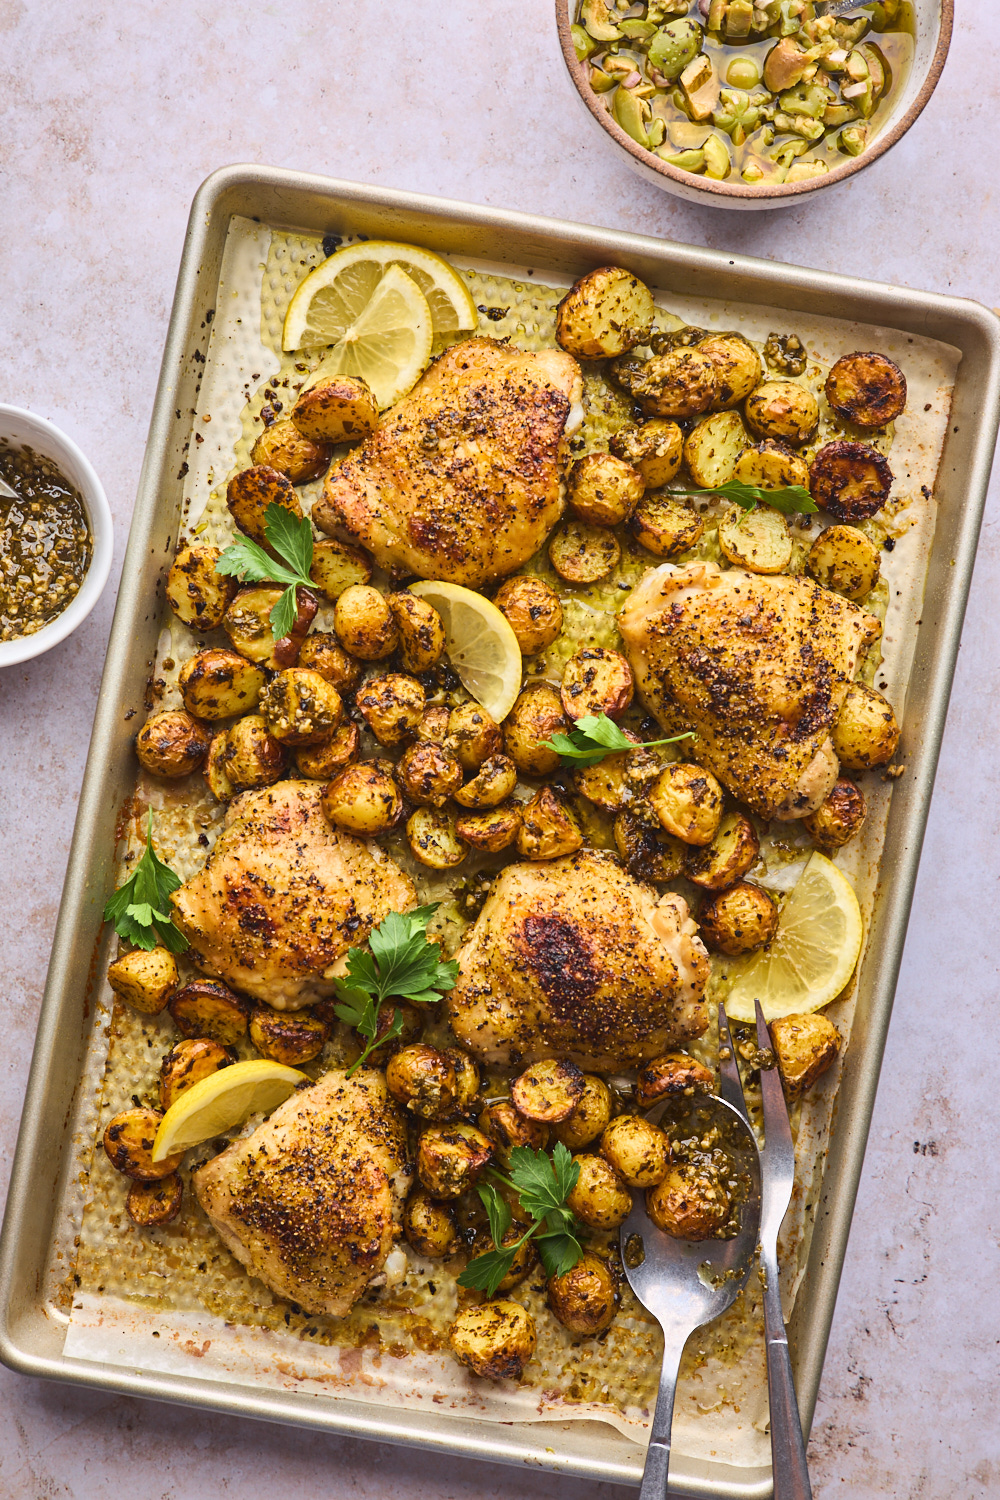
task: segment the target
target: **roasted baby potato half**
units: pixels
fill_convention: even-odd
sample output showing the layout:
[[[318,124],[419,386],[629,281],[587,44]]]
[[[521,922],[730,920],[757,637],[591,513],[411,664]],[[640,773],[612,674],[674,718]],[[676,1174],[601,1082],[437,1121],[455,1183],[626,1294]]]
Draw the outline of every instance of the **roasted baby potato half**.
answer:
[[[261,714],[250,714],[239,719],[221,736],[215,737],[222,742],[217,746],[213,740],[213,773],[225,776],[229,786],[229,796],[244,790],[271,785],[279,779],[285,768],[285,751],[280,742],[271,734],[267,722]]]
[[[297,665],[315,671],[339,691],[344,692],[353,689],[360,680],[362,671],[360,662],[349,656],[333,633],[317,631],[307,636],[300,650]]]
[[[142,767],[152,774],[173,779],[190,774],[201,767],[209,750],[211,735],[205,725],[183,710],[169,710],[152,714],[140,730],[136,739],[136,753]]]
[[[859,833],[866,819],[867,809],[866,799],[858,786],[848,778],[840,777],[837,781],[827,798],[814,813],[803,819],[803,824],[816,844],[823,850],[830,852],[846,844]]]
[[[333,538],[324,538],[315,542],[309,575],[318,593],[331,602],[336,602],[349,587],[368,585],[372,574],[372,565],[367,555],[358,549]]]
[[[661,827],[654,827],[625,808],[615,819],[613,834],[619,855],[631,874],[637,879],[649,883],[663,883],[674,879],[684,870],[685,856],[685,843]]]
[[[483,761],[476,773],[468,782],[453,792],[454,798],[461,806],[471,809],[487,809],[500,806],[513,792],[517,782],[517,769],[508,755],[496,754]]]
[[[549,860],[570,854],[582,846],[583,836],[576,816],[561,800],[553,788],[544,785],[535,796],[523,806],[521,824],[517,837],[517,848],[522,857],[531,860]]]
[[[567,473],[570,509],[579,520],[594,526],[613,527],[629,518],[645,491],[645,484],[641,474],[627,462],[611,453],[592,452],[574,462]]]
[[[646,1210],[655,1225],[664,1232],[677,1238],[698,1241],[711,1237],[727,1222],[730,1210],[729,1195],[713,1174],[702,1171],[693,1163],[682,1162],[672,1166],[662,1181],[646,1193]]]
[[[326,443],[316,443],[305,436],[291,420],[280,420],[267,427],[258,437],[251,450],[251,460],[254,465],[267,466],[286,476],[293,485],[305,483],[320,477],[329,466],[332,455],[331,446]]]
[[[263,464],[255,464],[232,477],[227,486],[227,506],[237,527],[261,545],[266,545],[265,520],[268,507],[272,504],[280,505],[300,520],[303,514],[298,498],[289,479],[276,468]]]
[[[840,521],[854,524],[872,517],[887,502],[893,480],[893,474],[886,459],[876,449],[865,443],[838,441],[825,445],[815,456],[809,470],[809,490],[816,504]]]
[[[551,1278],[546,1286],[549,1305],[556,1317],[570,1332],[579,1337],[592,1337],[608,1328],[615,1317],[620,1299],[617,1281],[607,1263],[591,1252],[585,1252],[574,1267],[561,1275]]]
[[[183,1186],[180,1177],[174,1172],[158,1180],[152,1181],[132,1181],[126,1197],[126,1214],[139,1228],[152,1228],[171,1222],[179,1214],[183,1199]]]
[[[759,435],[798,446],[806,442],[815,433],[819,418],[819,407],[815,396],[804,386],[791,381],[771,380],[761,383],[747,399],[744,410],[748,426]]]
[[[455,1110],[458,1093],[458,1080],[452,1057],[437,1049],[421,1043],[402,1048],[391,1058],[386,1067],[386,1083],[391,1095],[408,1110],[419,1117],[432,1120],[443,1120]]]
[[[586,716],[604,714],[617,719],[631,704],[634,693],[634,681],[632,671],[625,657],[618,652],[599,647],[587,647],[572,656],[566,664],[561,685],[561,702],[567,717],[575,721]]]
[[[603,1132],[611,1117],[613,1099],[609,1087],[599,1076],[584,1073],[582,1094],[571,1113],[555,1125],[553,1135],[574,1153],[598,1138]]]
[[[150,950],[136,949],[122,955],[108,967],[107,977],[112,990],[136,1010],[144,1014],[155,1015],[161,1013],[178,983],[178,968],[173,954],[163,947],[155,947]]]
[[[734,407],[752,393],[762,380],[761,358],[748,340],[738,333],[714,334],[699,341],[696,347],[701,353],[709,356],[715,365],[718,390],[715,404],[724,410]]]
[[[632,1201],[628,1188],[616,1170],[601,1156],[585,1154],[573,1157],[580,1170],[576,1184],[566,1200],[568,1208],[588,1227],[605,1230],[613,1230],[621,1224],[631,1211]]]
[[[503,736],[499,726],[486,709],[474,701],[468,701],[452,709],[448,722],[448,741],[449,747],[465,771],[471,774],[477,773],[487,760],[498,755],[503,750]]]
[[[490,1380],[519,1379],[536,1348],[536,1330],[531,1316],[519,1303],[498,1299],[464,1310],[457,1318],[450,1332],[450,1346],[456,1357],[476,1375]]]
[[[670,834],[687,844],[708,845],[716,835],[721,820],[723,805],[722,788],[712,773],[692,763],[676,762],[666,766],[650,788],[649,801],[662,827]]]
[[[582,1099],[585,1085],[583,1072],[572,1062],[555,1059],[547,1059],[531,1065],[511,1083],[511,1100],[519,1114],[529,1119],[552,1125],[567,1119]]]
[[[711,414],[697,422],[690,432],[684,444],[684,458],[695,484],[708,489],[715,488],[732,480],[741,454],[751,443],[739,412],[728,410]]]
[[[318,745],[296,747],[295,764],[300,775],[309,779],[324,781],[331,781],[348,765],[357,759],[360,748],[360,733],[357,726],[350,722],[342,722],[330,739]]]
[[[521,830],[523,819],[521,804],[511,801],[475,814],[468,812],[455,817],[455,833],[459,839],[477,849],[492,853],[499,852],[515,843]]]
[[[422,1189],[415,1189],[406,1200],[403,1216],[403,1227],[406,1240],[418,1254],[431,1259],[444,1259],[455,1253],[461,1243],[454,1217],[446,1204],[433,1198]]]
[[[262,1057],[290,1066],[299,1066],[314,1059],[322,1050],[327,1038],[327,1028],[318,1017],[304,1010],[292,1012],[281,1012],[261,1003],[251,1014],[249,1029],[251,1042]]]
[[[442,870],[451,868],[459,864],[466,858],[469,847],[458,834],[454,817],[443,808],[429,807],[419,807],[406,822],[407,839],[412,853],[419,862],[433,869]]]
[[[631,392],[647,415],[678,421],[694,418],[709,410],[717,403],[720,389],[716,364],[700,347],[678,347],[660,355],[653,355],[631,381]]]
[[[720,890],[741,878],[755,863],[759,854],[759,839],[751,821],[743,814],[733,811],[723,816],[715,835],[709,844],[702,846],[689,846],[685,859],[685,872],[689,880],[707,890]]]
[[[453,754],[444,746],[432,741],[418,740],[406,749],[396,766],[395,775],[408,799],[419,806],[441,807],[462,788],[463,775],[461,766]]]
[[[181,621],[198,631],[218,628],[237,586],[236,579],[216,572],[215,568],[222,555],[220,549],[211,546],[187,545],[179,550],[169,570],[165,588],[167,599],[173,611]]]
[[[404,812],[402,799],[389,765],[376,761],[363,761],[346,766],[324,790],[321,799],[322,811],[332,825],[359,836],[372,837],[395,826]]]
[[[281,743],[293,746],[318,745],[331,738],[340,723],[343,713],[342,699],[336,689],[319,674],[307,668],[295,667],[277,672],[260,696],[259,708],[271,735]]]
[[[232,717],[255,709],[266,680],[264,672],[235,651],[223,648],[212,648],[193,655],[181,669],[178,681],[185,707],[194,717],[213,721]]]
[[[539,685],[527,689],[520,694],[503,725],[504,749],[519,773],[531,777],[545,776],[559,768],[560,758],[556,751],[545,747],[541,742],[551,740],[555,733],[568,733],[570,726],[564,715],[560,696],[548,685]]]
[[[363,661],[383,660],[396,650],[399,643],[398,629],[393,612],[385,598],[378,589],[366,584],[353,584],[344,590],[336,600],[334,618],[336,634],[344,648],[349,654]]]
[[[640,1115],[620,1115],[609,1122],[601,1137],[600,1154],[630,1187],[643,1188],[654,1186],[661,1181],[666,1174],[671,1157],[669,1141],[663,1131]]]
[[[896,752],[900,732],[892,707],[880,693],[860,683],[852,683],[849,687],[841,710],[832,730],[833,748],[842,766],[855,771],[871,769],[887,763]]]
[[[181,1034],[188,1038],[208,1038],[223,1047],[233,1047],[247,1034],[250,1006],[248,1002],[231,991],[222,982],[211,980],[194,980],[175,992],[168,1003],[168,1009]]]
[[[553,568],[565,581],[578,585],[594,584],[609,576],[619,562],[621,554],[620,546],[613,533],[604,528],[591,525],[582,521],[571,520],[556,531],[549,544],[549,557]]]
[[[766,945],[774,935],[778,922],[778,908],[770,896],[759,886],[742,880],[714,894],[702,907],[698,919],[700,935],[708,945],[730,956],[738,956],[756,951]]]
[[[833,365],[826,380],[825,393],[830,406],[843,419],[864,428],[880,428],[897,419],[905,409],[907,397],[906,379],[898,365],[882,354],[857,352],[843,356]]]
[[[576,357],[592,359],[617,356],[646,342],[656,312],[649,288],[630,272],[620,267],[601,267],[580,278],[559,304],[556,311],[556,340],[563,349]]]
[[[478,1125],[491,1141],[496,1157],[505,1168],[510,1167],[510,1151],[516,1147],[528,1147],[537,1151],[545,1148],[549,1140],[549,1127],[542,1122],[529,1119],[519,1114],[510,1100],[499,1100],[489,1104],[480,1112]]]
[[[387,602],[397,624],[401,662],[407,672],[417,673],[426,671],[439,661],[445,649],[445,636],[443,624],[437,610],[426,601],[406,590],[389,594]]]
[[[378,742],[385,747],[394,747],[404,743],[412,737],[422,717],[426,704],[424,690],[416,678],[403,673],[388,673],[368,678],[357,692],[355,700],[358,708]]]
[[[869,538],[853,526],[835,525],[825,529],[812,544],[807,559],[807,570],[819,584],[854,601],[862,600],[874,587],[880,577],[880,553]]]
[[[817,1013],[782,1017],[770,1023],[771,1039],[786,1096],[790,1099],[798,1096],[811,1086],[835,1061],[843,1043],[839,1032],[827,1018]]]
[[[637,470],[648,488],[656,488],[666,484],[676,476],[683,458],[684,435],[677,423],[661,418],[653,418],[639,426],[621,429],[609,439],[609,450]]]
[[[290,413],[290,420],[303,436],[319,446],[358,442],[375,429],[378,423],[378,405],[368,383],[356,376],[338,375],[322,378],[308,385],[299,395]]]
[[[563,626],[563,610],[558,596],[551,586],[539,578],[517,577],[506,580],[495,595],[494,602],[511,626],[523,656],[530,656],[548,647],[559,637]]]
[[[688,550],[698,542],[704,530],[704,521],[690,503],[667,491],[648,493],[637,507],[628,526],[640,544],[656,556],[668,558]]]
[[[477,1128],[465,1123],[431,1126],[421,1134],[417,1152],[417,1171],[420,1182],[432,1197],[443,1199],[457,1198],[470,1186],[492,1157],[493,1149],[490,1140]]]
[[[749,512],[735,506],[731,507],[719,521],[718,536],[720,549],[729,561],[754,573],[771,575],[783,572],[790,564],[792,553],[792,541],[787,522],[781,513],[763,505]]]
[[[636,1100],[644,1111],[663,1098],[691,1097],[698,1092],[713,1092],[715,1080],[713,1072],[683,1051],[673,1051],[642,1064],[637,1073]]]
[[[296,592],[297,611],[291,631],[279,640],[275,639],[270,617],[272,610],[284,593],[282,587],[258,584],[240,590],[228,607],[222,623],[234,649],[249,660],[273,671],[294,665],[317,611],[317,601],[309,591],[300,588]]]
[[[162,1115],[152,1109],[137,1107],[115,1115],[104,1130],[103,1147],[112,1166],[127,1176],[145,1182],[157,1181],[175,1172],[183,1157],[183,1152],[171,1155],[158,1162],[153,1162],[152,1153],[156,1134]]]
[[[229,1049],[207,1037],[197,1037],[182,1040],[174,1045],[162,1058],[160,1068],[159,1097],[161,1107],[165,1112],[185,1092],[195,1084],[232,1064],[235,1055]]]
[[[809,488],[809,470],[804,460],[783,442],[767,438],[754,445],[746,448],[737,461],[733,475],[736,480],[765,489],[778,489],[796,486]]]

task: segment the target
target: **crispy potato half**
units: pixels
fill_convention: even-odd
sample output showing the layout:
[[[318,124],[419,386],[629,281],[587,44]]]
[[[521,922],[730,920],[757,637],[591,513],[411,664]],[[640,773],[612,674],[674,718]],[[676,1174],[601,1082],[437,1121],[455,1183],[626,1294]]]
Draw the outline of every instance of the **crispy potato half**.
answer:
[[[651,292],[637,277],[623,268],[606,266],[592,271],[575,282],[556,310],[556,340],[562,348],[576,357],[591,359],[613,357],[628,351],[646,342],[652,325],[655,309]]]
[[[884,456],[868,444],[858,442],[836,441],[822,447],[814,458],[809,470],[809,490],[816,504],[842,522],[856,523],[873,517],[888,499],[893,479],[892,471]]]
[[[718,535],[720,548],[729,561],[754,573],[770,575],[781,573],[790,564],[792,553],[792,540],[785,517],[776,510],[763,506],[759,506],[750,513],[737,507],[730,508],[719,522]]]
[[[374,430],[378,423],[378,405],[368,384],[358,376],[337,375],[319,379],[308,385],[299,395],[290,414],[290,420],[303,436],[318,445],[332,445],[357,442]]]
[[[697,485],[710,489],[729,482],[734,476],[739,457],[751,442],[739,412],[727,410],[705,417],[693,427],[684,444],[684,458],[692,477]]]
[[[839,358],[831,369],[826,380],[825,393],[830,406],[843,419],[864,428],[880,428],[897,419],[905,409],[907,397],[906,379],[898,365],[884,355],[873,352],[855,352]]]

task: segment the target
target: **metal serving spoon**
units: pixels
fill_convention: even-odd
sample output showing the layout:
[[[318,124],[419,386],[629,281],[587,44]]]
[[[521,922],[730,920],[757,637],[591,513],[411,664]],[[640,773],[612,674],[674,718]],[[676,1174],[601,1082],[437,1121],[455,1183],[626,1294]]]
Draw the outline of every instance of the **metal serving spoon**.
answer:
[[[664,1335],[663,1363],[639,1500],[664,1500],[667,1490],[672,1419],[676,1384],[682,1352],[691,1333],[717,1317],[731,1305],[745,1285],[753,1265],[760,1220],[760,1159],[753,1134],[739,1110],[725,1099],[703,1094],[683,1103],[694,1128],[718,1122],[738,1173],[748,1180],[748,1192],[739,1207],[740,1231],[729,1240],[681,1241],[661,1231],[650,1220],[640,1196],[620,1230],[623,1266],[628,1280],[639,1301],[658,1319]],[[656,1124],[670,1101],[663,1101],[646,1114]]]
[[[19,497],[15,491],[0,477],[0,498],[4,498],[17,500]]]
[[[865,8],[864,0],[816,0],[815,11],[818,18],[829,16],[838,17]]]

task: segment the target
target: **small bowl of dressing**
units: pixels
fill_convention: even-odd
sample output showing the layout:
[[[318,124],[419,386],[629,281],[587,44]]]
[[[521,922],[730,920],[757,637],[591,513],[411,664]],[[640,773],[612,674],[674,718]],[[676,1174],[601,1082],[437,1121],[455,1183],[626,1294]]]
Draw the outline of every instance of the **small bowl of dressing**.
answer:
[[[0,668],[17,664],[42,654],[66,638],[90,613],[107,583],[113,552],[113,522],[105,492],[94,469],[77,445],[51,422],[25,409],[0,404],[0,477],[18,498],[0,493]]]

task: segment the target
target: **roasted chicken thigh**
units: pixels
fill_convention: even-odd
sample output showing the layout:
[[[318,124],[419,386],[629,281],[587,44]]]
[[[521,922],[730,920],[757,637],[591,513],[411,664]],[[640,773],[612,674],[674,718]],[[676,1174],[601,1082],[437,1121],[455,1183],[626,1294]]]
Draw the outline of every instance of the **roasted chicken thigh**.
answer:
[[[323,787],[319,782],[290,780],[234,798],[227,812],[224,827],[204,868],[181,886],[170,898],[175,922],[189,940],[193,955],[204,969],[279,1010],[295,1010],[333,991],[332,969],[351,946],[363,944],[371,930],[392,910],[405,911],[416,903],[412,882],[374,841],[363,840],[331,827],[319,806]]]
[[[583,849],[573,855],[549,861],[508,866],[499,875],[473,929],[456,956],[460,966],[457,984],[446,998],[452,1027],[460,1042],[485,1062],[510,1066],[556,1056],[602,1072],[632,1066],[703,1032],[708,1024],[703,998],[709,962],[681,896],[662,896],[632,879],[611,856]]]
[[[561,515],[564,503],[561,467],[563,440],[582,420],[582,380],[577,362],[559,349],[530,353],[484,338],[474,338],[450,347],[354,453],[330,471],[323,494],[312,510],[312,519],[322,530],[360,542],[386,570],[478,588],[512,572],[535,553]]]
[[[881,635],[881,622],[858,606],[802,577],[757,575],[734,567],[722,572],[713,562],[697,561],[682,567],[666,564],[646,573],[627,600],[618,621],[641,699],[668,732],[692,729],[697,737],[685,743],[683,754],[711,770],[728,790],[764,818],[793,819],[812,813],[830,793],[839,772],[830,734],[863,650]]]
[[[296,1092],[251,1135],[236,1142],[193,1174],[193,1189],[214,1227],[235,1256],[268,1287],[314,1314],[345,1315],[384,1266],[400,1229],[402,1205],[411,1179],[407,1168],[405,1127],[397,1105],[388,1097],[382,1072],[367,1068],[350,1080],[340,1071],[327,1072],[316,1085]]]

